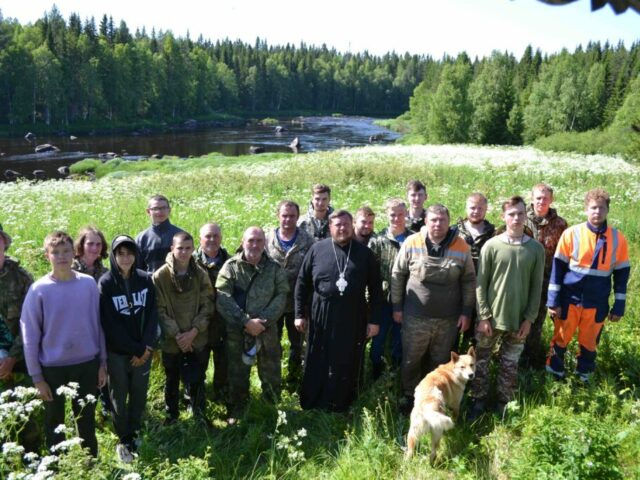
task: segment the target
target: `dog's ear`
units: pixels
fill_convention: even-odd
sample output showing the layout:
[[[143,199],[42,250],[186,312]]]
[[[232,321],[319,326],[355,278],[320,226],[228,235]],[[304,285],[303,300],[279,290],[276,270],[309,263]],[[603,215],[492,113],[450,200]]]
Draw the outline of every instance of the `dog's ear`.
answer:
[[[475,358],[475,350],[473,346],[471,346],[468,351],[467,354]]]
[[[456,352],[452,351],[451,354],[451,361],[454,362],[454,363],[458,361],[459,357],[459,356]]]

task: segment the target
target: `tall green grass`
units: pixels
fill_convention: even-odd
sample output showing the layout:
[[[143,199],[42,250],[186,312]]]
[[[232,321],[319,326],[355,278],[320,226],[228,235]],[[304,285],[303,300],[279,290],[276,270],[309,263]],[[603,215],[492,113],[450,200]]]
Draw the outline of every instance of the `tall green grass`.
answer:
[[[133,470],[145,478],[168,479],[199,478],[282,478],[359,479],[382,478],[425,479],[640,478],[640,401],[637,394],[640,383],[640,335],[637,264],[639,257],[640,228],[637,218],[640,196],[640,169],[611,157],[545,154],[527,148],[419,147],[368,147],[364,148],[297,156],[280,154],[230,159],[214,155],[189,160],[167,159],[137,163],[114,161],[93,165],[100,178],[96,181],[51,181],[39,183],[0,184],[2,203],[0,221],[15,241],[9,252],[37,277],[47,271],[41,248],[43,237],[55,227],[75,233],[86,223],[96,224],[110,239],[119,233],[135,234],[149,225],[144,209],[149,196],[161,192],[172,200],[171,221],[195,234],[203,223],[213,220],[221,223],[226,248],[235,250],[244,229],[251,225],[276,226],[275,207],[282,198],[294,199],[305,209],[312,184],[320,182],[332,185],[332,205],[353,210],[366,202],[377,212],[376,229],[384,228],[383,203],[390,196],[404,196],[404,185],[411,178],[421,178],[428,185],[429,201],[447,204],[454,218],[463,214],[466,195],[473,191],[484,191],[490,199],[489,219],[498,223],[499,203],[513,194],[527,195],[531,186],[542,180],[556,187],[556,208],[572,224],[583,220],[582,199],[588,188],[604,187],[613,195],[609,220],[626,234],[631,246],[632,270],[626,315],[619,324],[606,324],[600,346],[598,372],[591,387],[579,388],[577,383],[556,384],[541,373],[521,372],[519,394],[505,421],[487,415],[472,425],[461,420],[445,437],[435,467],[428,463],[428,440],[420,449],[417,458],[405,464],[402,449],[409,421],[398,413],[399,378],[396,372],[388,372],[375,384],[367,377],[362,394],[347,415],[300,410],[296,393],[285,392],[277,408],[260,401],[258,378],[252,377],[253,399],[246,415],[237,426],[226,426],[223,405],[208,402],[208,412],[217,430],[205,431],[185,412],[176,426],[163,427],[163,373],[156,361],[152,372],[148,409],[139,458],[130,468],[117,464],[114,453],[116,438],[108,421],[99,422],[100,457],[94,467],[65,473],[68,478],[118,478]],[[275,445],[285,437],[290,439],[303,427],[308,433],[295,448],[304,454],[304,460]],[[287,423],[277,427],[278,409],[286,413]],[[550,337],[550,326],[547,322],[545,336]]]

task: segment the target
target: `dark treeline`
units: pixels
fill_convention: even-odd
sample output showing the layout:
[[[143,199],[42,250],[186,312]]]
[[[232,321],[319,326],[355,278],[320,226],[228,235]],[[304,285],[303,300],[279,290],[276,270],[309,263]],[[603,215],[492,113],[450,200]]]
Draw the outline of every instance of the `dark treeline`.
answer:
[[[509,53],[494,52],[491,56],[472,62],[466,54],[439,62],[427,62],[423,80],[415,90],[410,101],[410,111],[402,117],[409,122],[413,131],[428,142],[437,143],[521,144],[531,143],[540,138],[567,132],[612,131],[630,134],[633,124],[640,130],[640,42],[634,43],[628,50],[623,43],[614,45],[593,42],[584,47],[578,47],[572,54],[566,50],[548,57],[528,46],[519,60]]]
[[[89,121],[110,121],[129,122],[142,119],[161,121],[209,115],[214,112],[259,112],[302,111],[397,115],[407,110],[409,97],[422,78],[421,73],[429,59],[416,55],[390,53],[381,57],[368,54],[341,53],[325,47],[299,46],[268,46],[265,41],[257,38],[255,45],[227,40],[214,42],[204,39],[177,38],[170,32],[130,32],[124,20],[116,26],[112,18],[105,15],[97,24],[94,18],[84,20],[72,13],[67,22],[55,7],[32,25],[24,26],[12,19],[4,19],[0,12],[0,123],[9,124],[43,123],[57,125]]]
[[[342,53],[324,46],[270,46],[260,38],[252,45],[238,41],[177,38],[170,32],[130,31],[123,20],[117,24],[105,14],[99,22],[72,14],[66,21],[55,7],[42,18],[27,27],[0,15],[0,125],[46,124],[55,127],[64,125],[178,121],[188,118],[203,118],[220,113],[332,112],[392,116],[405,112],[414,133],[426,142],[470,142],[484,144],[522,144],[566,132],[605,131],[617,127],[619,133],[640,122],[640,43],[611,45],[593,42],[572,52],[565,51],[547,56],[529,46],[519,60],[509,53],[494,52],[490,57],[472,60],[464,53],[455,58],[447,56],[438,60],[425,56],[390,53],[380,57],[364,53]],[[619,137],[608,135],[609,144],[619,145]],[[589,135],[583,143],[593,144],[594,137]]]

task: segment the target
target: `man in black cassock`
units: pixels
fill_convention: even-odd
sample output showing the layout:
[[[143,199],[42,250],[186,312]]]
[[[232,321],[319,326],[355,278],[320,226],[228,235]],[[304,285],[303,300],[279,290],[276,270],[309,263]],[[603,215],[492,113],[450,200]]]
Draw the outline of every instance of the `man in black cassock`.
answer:
[[[330,237],[314,244],[307,254],[300,269],[295,289],[295,326],[302,332],[309,316],[309,332],[304,375],[300,395],[301,406],[305,409],[316,408],[334,411],[346,411],[357,395],[364,350],[366,340],[378,334],[382,303],[380,269],[371,250],[353,239],[353,218],[347,210],[338,210],[329,216]],[[371,316],[368,321],[365,292],[368,288]]]

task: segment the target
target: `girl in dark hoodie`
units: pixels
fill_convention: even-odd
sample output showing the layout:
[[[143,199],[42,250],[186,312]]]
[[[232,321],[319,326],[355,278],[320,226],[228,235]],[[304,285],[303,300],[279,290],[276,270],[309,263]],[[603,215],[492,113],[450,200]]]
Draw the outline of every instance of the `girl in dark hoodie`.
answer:
[[[153,348],[157,339],[158,319],[154,286],[150,275],[144,271],[135,268],[138,252],[135,242],[130,236],[120,235],[113,240],[110,251],[110,271],[103,275],[99,281],[101,322],[105,333],[108,355],[108,380],[110,396],[113,404],[113,423],[120,442],[115,450],[121,461],[128,463],[132,461],[137,447],[137,436],[141,426],[141,419],[145,409]]]

